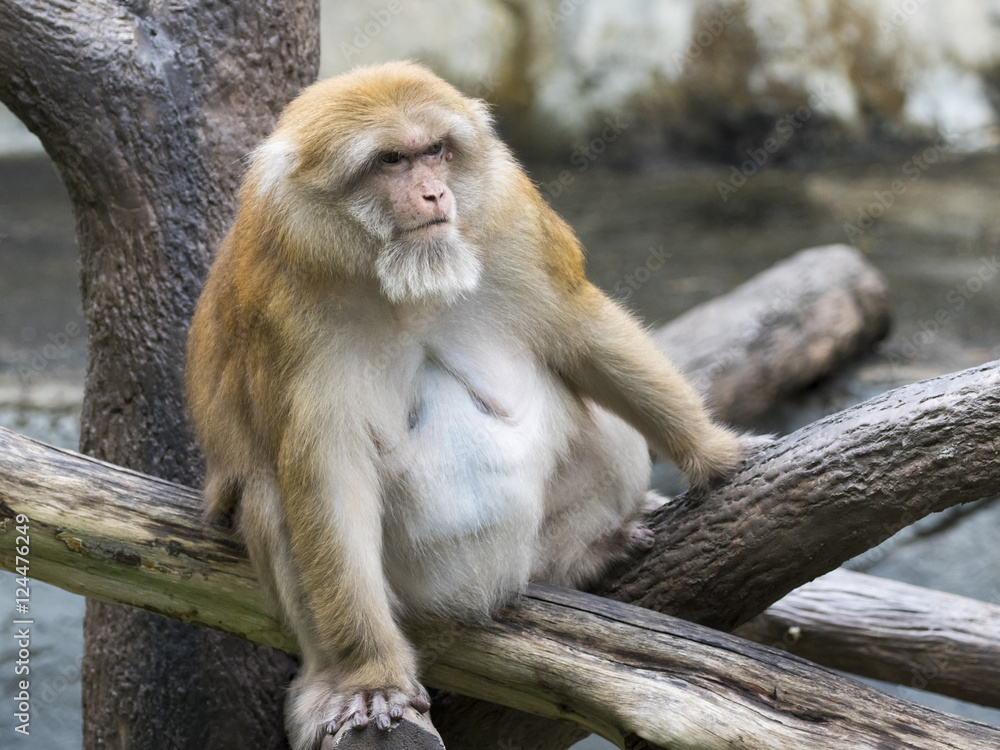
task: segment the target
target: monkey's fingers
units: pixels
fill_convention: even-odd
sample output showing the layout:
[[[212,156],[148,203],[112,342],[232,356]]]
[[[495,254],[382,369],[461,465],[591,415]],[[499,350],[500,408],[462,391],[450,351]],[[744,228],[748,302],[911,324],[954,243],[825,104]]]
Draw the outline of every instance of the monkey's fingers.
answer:
[[[364,692],[357,692],[354,696],[352,700],[350,709],[353,713],[353,717],[350,722],[353,728],[358,729],[367,726],[369,719],[367,709],[367,704],[366,697]]]
[[[367,726],[368,718],[365,696],[364,692],[359,691],[348,699],[340,703],[335,712],[332,720],[326,725],[326,734],[334,735],[343,727],[349,723],[356,728]]]
[[[637,551],[647,551],[653,547],[655,543],[655,533],[645,526],[637,526],[630,531],[629,538],[629,546],[631,550]]]
[[[377,727],[382,730],[386,730],[390,728],[393,719],[400,719],[401,713],[397,716],[394,710],[395,706],[390,707],[390,703],[383,691],[379,690],[374,693],[372,698],[371,709],[372,717]]]

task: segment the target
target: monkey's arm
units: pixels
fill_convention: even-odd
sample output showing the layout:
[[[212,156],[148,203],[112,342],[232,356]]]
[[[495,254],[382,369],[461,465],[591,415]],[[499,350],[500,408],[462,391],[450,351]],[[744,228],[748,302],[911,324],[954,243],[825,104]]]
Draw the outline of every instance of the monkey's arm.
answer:
[[[745,453],[744,441],[736,434],[712,422],[698,394],[669,360],[659,352],[634,319],[589,283],[585,282],[556,318],[556,335],[562,343],[553,349],[557,354],[556,367],[574,388],[624,419],[644,435],[654,450],[676,462],[693,484],[703,484],[734,469]]]

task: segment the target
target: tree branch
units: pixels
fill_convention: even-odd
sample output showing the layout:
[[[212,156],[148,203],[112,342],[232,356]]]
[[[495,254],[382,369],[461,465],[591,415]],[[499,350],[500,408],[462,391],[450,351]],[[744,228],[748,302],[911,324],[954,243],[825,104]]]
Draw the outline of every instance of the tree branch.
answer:
[[[655,513],[656,542],[652,552],[620,576],[603,582],[596,593],[728,631],[756,615],[794,589],[872,547],[924,515],[1000,493],[1000,437],[995,426],[1000,422],[1000,365],[999,361],[895,389],[800,429],[760,451],[730,482],[704,495],[685,494]]]
[[[945,695],[1000,709],[1000,606],[860,573],[837,569],[799,588],[735,631],[738,636],[779,648],[831,668]]]

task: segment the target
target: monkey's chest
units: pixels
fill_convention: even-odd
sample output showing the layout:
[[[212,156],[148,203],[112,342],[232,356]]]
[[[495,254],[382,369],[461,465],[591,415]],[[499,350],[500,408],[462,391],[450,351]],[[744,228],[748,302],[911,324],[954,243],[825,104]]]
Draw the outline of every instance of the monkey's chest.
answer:
[[[493,357],[491,371],[470,366],[468,362],[426,358],[416,370],[409,391],[406,431],[388,464],[384,530],[386,555],[393,558],[387,569],[401,571],[395,587],[405,601],[420,592],[420,601],[409,601],[413,607],[436,607],[443,602],[475,609],[488,607],[527,579],[542,511],[545,486],[555,464],[559,440],[553,440],[558,417],[553,412],[552,385],[530,362]]]

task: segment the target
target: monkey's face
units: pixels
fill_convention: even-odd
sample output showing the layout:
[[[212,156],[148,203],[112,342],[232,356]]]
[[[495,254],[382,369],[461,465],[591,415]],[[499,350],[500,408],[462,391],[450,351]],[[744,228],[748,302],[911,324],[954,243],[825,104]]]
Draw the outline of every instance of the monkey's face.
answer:
[[[386,298],[396,303],[435,299],[451,301],[477,288],[482,266],[482,251],[475,237],[476,225],[485,225],[493,181],[506,167],[510,156],[495,135],[484,104],[465,97],[425,69],[412,64],[392,63],[314,84],[287,109],[275,133],[257,152],[248,184],[275,204],[277,217],[300,252],[338,273],[376,277]]]
[[[375,176],[391,207],[393,230],[397,237],[416,236],[443,237],[448,234],[456,216],[454,196],[448,184],[448,166],[454,155],[442,140],[433,140],[428,146],[413,138],[407,151],[395,150],[379,153]]]
[[[480,264],[477,250],[465,239],[457,223],[460,208],[450,184],[451,170],[454,154],[449,138],[425,131],[409,137],[400,146],[379,152],[369,178],[371,185],[358,191],[354,215],[370,229],[378,241],[375,268],[384,293],[395,302],[414,301],[429,297],[438,297],[448,301],[475,288],[479,280]]]

